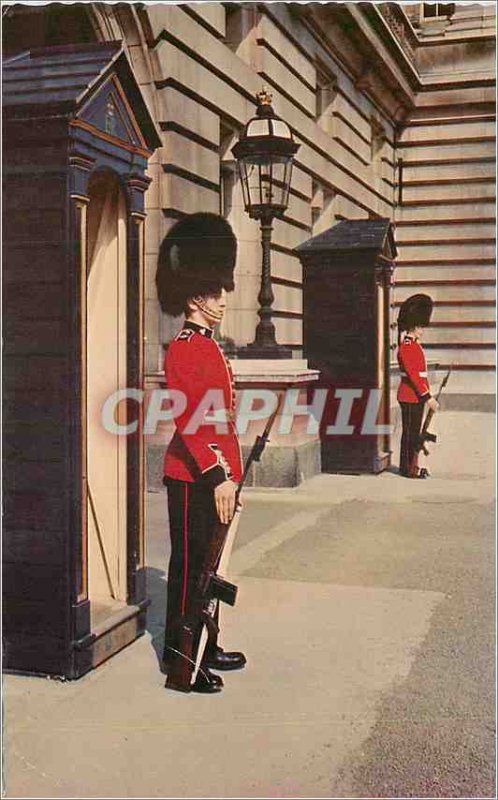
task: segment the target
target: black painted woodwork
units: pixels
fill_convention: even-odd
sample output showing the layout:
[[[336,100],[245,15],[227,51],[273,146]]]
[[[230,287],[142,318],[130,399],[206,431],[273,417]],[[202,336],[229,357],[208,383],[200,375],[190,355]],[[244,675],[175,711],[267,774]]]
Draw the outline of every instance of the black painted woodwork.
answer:
[[[391,465],[389,435],[362,435],[361,428],[369,389],[381,389],[382,404],[379,424],[389,425],[390,387],[389,383],[390,342],[389,329],[391,280],[396,252],[392,223],[386,218],[355,220],[344,220],[298,246],[296,251],[303,265],[303,353],[311,368],[319,369],[321,374],[318,386],[328,390],[328,400],[321,427],[322,457],[322,472],[343,473],[379,472]],[[339,404],[334,393],[337,388],[362,389],[362,397],[354,401],[350,423],[355,427],[352,435],[326,434],[326,426],[334,424]],[[379,348],[383,345],[383,376],[380,382],[378,371]],[[378,303],[383,305],[384,319],[383,330],[378,330]]]
[[[90,629],[89,597],[77,598],[83,579],[82,527],[85,523],[87,501],[82,462],[85,432],[82,420],[82,385],[86,368],[81,345],[85,322],[82,312],[81,244],[78,199],[86,202],[89,182],[98,170],[110,170],[117,176],[127,201],[128,340],[127,349],[128,386],[143,388],[142,294],[139,290],[138,220],[144,219],[144,194],[150,181],[145,175],[148,159],[161,142],[120,42],[100,44],[67,45],[36,48],[3,61],[4,191],[3,229],[4,319],[4,668],[13,671],[76,678],[91,668],[97,638]],[[134,610],[129,623],[137,636],[144,632],[146,599],[144,567],[138,568],[138,545],[143,532],[143,442],[141,432],[128,440],[127,458],[128,494],[128,603]],[[114,635],[109,651],[122,646],[124,640]],[[109,118],[109,102],[115,109],[114,120]]]

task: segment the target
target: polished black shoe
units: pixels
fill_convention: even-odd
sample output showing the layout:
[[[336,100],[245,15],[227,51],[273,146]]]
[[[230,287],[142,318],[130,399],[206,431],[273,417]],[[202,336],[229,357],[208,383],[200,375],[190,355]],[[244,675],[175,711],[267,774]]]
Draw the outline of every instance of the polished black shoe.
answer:
[[[191,692],[202,693],[207,693],[207,694],[220,692],[222,691],[223,683],[221,677],[210,672],[210,670],[203,666],[199,670],[195,680],[191,687]]]
[[[211,654],[206,657],[206,663],[209,668],[221,671],[228,670],[235,670],[243,668],[246,663],[246,658],[242,652],[225,652],[222,648],[217,646]]]
[[[429,471],[425,468],[421,468],[417,474],[413,474],[404,472],[399,472],[400,476],[410,479],[426,479],[430,477]]]

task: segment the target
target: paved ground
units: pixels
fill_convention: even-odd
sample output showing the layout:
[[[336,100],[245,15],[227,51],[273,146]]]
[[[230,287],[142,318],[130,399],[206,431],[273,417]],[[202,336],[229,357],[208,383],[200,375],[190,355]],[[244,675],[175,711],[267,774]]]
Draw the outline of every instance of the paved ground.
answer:
[[[157,660],[161,648],[167,549],[165,530],[165,494],[148,494],[148,556],[151,605],[147,635],[82,680],[70,684],[7,675],[4,685],[6,797],[494,797],[494,475],[494,420],[490,414],[446,412],[439,421],[442,443],[430,457],[434,477],[428,482],[407,481],[390,472],[376,477],[319,476],[294,490],[249,490],[231,567],[240,589],[238,605],[224,614],[224,645],[244,648],[249,660],[246,670],[226,675],[224,693],[212,697],[165,692]]]

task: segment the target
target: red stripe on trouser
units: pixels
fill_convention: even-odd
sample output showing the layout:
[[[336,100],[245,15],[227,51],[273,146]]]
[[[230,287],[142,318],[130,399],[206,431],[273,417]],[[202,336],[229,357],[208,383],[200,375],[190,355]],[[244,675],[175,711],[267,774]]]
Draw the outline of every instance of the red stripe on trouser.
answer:
[[[410,470],[410,461],[409,456],[410,444],[410,440],[409,433],[411,425],[411,413],[407,420],[407,431],[405,431],[404,440],[404,464],[408,469],[408,473]],[[409,411],[411,412],[411,407]]]
[[[181,611],[181,615],[185,614],[187,590],[188,578],[188,484],[185,484],[184,491],[184,513],[183,536],[183,573],[182,588]]]
[[[416,449],[411,453],[411,457],[409,461],[409,473],[412,477],[416,475],[418,470],[418,453]],[[409,425],[409,429],[410,433],[408,444],[408,451],[410,452],[412,445],[412,408],[410,407]]]

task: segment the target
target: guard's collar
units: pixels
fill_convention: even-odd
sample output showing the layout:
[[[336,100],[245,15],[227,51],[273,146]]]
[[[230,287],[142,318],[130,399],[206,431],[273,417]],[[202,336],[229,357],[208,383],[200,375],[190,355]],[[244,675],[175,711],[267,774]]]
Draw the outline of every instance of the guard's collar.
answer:
[[[208,327],[199,325],[199,324],[189,320],[185,320],[184,329],[192,330],[197,333],[201,334],[207,338],[213,338],[213,330]]]

